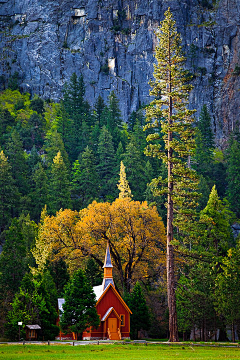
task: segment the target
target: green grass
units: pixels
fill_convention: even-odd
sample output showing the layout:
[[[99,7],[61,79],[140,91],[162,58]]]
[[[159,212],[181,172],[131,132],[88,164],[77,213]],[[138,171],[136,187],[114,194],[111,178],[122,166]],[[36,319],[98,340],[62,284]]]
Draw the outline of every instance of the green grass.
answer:
[[[117,359],[142,360],[163,360],[180,359],[215,360],[227,359],[231,360],[240,359],[240,348],[229,348],[211,347],[184,345],[170,345],[148,344],[148,346],[142,345],[116,344],[75,346],[65,345],[9,345],[0,345],[0,359],[9,360],[41,360],[59,360],[63,359],[70,360],[80,359],[89,360],[102,360],[109,359],[113,360]]]

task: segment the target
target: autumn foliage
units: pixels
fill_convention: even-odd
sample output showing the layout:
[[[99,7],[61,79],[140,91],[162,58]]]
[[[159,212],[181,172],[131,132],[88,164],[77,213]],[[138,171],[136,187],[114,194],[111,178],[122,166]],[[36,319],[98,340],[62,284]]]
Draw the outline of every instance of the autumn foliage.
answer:
[[[91,257],[102,267],[107,241],[109,241],[111,254],[119,285],[121,285],[123,291],[129,291],[132,285],[139,279],[145,280],[163,271],[165,260],[166,237],[163,223],[157,212],[156,207],[149,207],[146,202],[141,203],[137,201],[132,201],[128,199],[117,199],[111,204],[107,202],[103,203],[94,202],[84,209],[79,212],[67,209],[58,211],[56,216],[46,216],[41,225],[38,238],[36,243],[35,256],[39,268],[43,267],[47,257],[53,260],[57,257],[61,257],[65,259],[69,266],[70,271],[74,271],[85,263],[85,259]]]

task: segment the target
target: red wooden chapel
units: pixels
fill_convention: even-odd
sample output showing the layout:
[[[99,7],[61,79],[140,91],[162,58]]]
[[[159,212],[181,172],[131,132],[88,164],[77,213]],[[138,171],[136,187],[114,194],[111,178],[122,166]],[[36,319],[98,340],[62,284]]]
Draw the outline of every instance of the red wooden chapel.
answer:
[[[102,284],[98,286],[93,287],[96,297],[97,302],[96,307],[97,312],[101,321],[99,326],[97,329],[89,328],[84,331],[82,336],[83,340],[100,339],[120,340],[126,338],[130,338],[130,314],[133,314],[129,308],[115,288],[112,273],[112,269],[113,267],[110,254],[109,243],[107,246],[104,265],[104,276]],[[62,307],[62,303],[64,302],[64,299],[59,299],[59,307]]]

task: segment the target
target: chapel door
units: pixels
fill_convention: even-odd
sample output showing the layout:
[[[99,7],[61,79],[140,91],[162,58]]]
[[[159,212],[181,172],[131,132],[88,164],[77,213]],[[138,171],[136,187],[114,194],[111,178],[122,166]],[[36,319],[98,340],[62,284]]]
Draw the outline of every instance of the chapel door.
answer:
[[[119,338],[117,326],[117,318],[108,318],[108,325],[111,336],[111,340],[119,340]]]

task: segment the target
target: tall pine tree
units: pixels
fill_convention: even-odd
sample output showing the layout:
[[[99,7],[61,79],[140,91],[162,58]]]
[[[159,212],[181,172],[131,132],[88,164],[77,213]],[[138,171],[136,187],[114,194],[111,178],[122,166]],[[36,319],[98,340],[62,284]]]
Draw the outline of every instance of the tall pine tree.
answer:
[[[170,7],[165,13],[165,19],[161,22],[161,26],[158,30],[157,35],[160,44],[156,47],[156,56],[157,63],[154,67],[154,75],[155,81],[151,82],[152,89],[149,93],[156,98],[150,104],[147,110],[147,119],[148,123],[147,128],[161,128],[165,145],[161,152],[159,144],[148,145],[147,154],[156,156],[162,159],[166,165],[168,170],[167,183],[166,181],[164,190],[167,195],[167,283],[169,315],[169,341],[178,341],[177,315],[176,310],[174,259],[174,251],[172,243],[173,239],[173,223],[184,230],[183,224],[192,220],[195,214],[192,209],[195,204],[195,198],[197,186],[197,178],[195,172],[189,167],[189,159],[193,154],[195,146],[194,137],[194,131],[192,126],[194,110],[187,110],[188,99],[188,95],[192,87],[189,83],[189,78],[187,72],[183,70],[183,66],[185,59],[182,53],[181,38],[177,31]],[[146,138],[149,141],[159,140],[159,132],[155,131]]]

